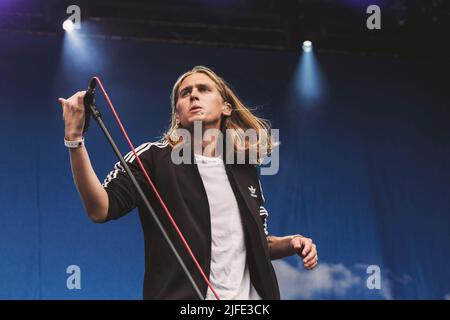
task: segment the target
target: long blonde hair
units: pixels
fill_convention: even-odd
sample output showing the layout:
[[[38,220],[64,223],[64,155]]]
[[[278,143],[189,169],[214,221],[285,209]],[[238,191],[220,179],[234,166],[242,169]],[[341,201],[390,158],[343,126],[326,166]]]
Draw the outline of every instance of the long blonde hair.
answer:
[[[257,117],[249,110],[233,91],[227,82],[212,70],[203,66],[195,66],[193,69],[181,75],[174,84],[171,95],[171,103],[172,109],[171,124],[163,136],[162,141],[174,147],[183,141],[176,136],[176,132],[178,125],[176,118],[176,107],[178,100],[178,93],[180,85],[185,78],[195,73],[202,73],[209,77],[215,84],[224,101],[230,103],[232,111],[230,116],[223,116],[221,122],[221,128],[224,135],[225,131],[231,134],[231,140],[235,151],[245,151],[246,155],[252,150],[256,152],[258,161],[261,162],[265,156],[269,155],[276,144],[272,141],[272,137],[270,131],[270,124],[268,120]],[[249,129],[255,130],[257,138],[255,144],[247,140],[243,133]]]

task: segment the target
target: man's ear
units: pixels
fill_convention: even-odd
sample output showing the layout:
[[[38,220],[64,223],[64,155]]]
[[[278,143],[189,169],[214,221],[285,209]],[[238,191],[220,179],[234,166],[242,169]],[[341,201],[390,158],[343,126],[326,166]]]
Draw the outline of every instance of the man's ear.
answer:
[[[232,107],[230,103],[228,102],[224,102],[224,105],[222,110],[222,114],[226,116],[230,116],[232,111]]]

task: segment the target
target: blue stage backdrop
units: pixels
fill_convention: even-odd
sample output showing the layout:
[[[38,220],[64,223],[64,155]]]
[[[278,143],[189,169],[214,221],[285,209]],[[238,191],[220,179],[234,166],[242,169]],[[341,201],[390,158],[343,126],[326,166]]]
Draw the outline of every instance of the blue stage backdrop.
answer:
[[[144,265],[143,236],[136,211],[117,221],[104,224],[93,224],[86,216],[72,180],[68,152],[64,146],[62,114],[57,99],[85,89],[89,78],[94,74],[100,76],[135,144],[158,139],[169,123],[171,88],[178,75],[198,64],[209,66],[223,76],[249,105],[257,107],[257,113],[271,120],[274,128],[280,129],[280,168],[276,175],[261,177],[269,215],[269,232],[275,235],[300,233],[312,237],[318,246],[320,265],[313,271],[304,271],[299,259],[294,257],[274,262],[283,299],[450,299],[450,121],[448,77],[450,66],[383,57],[322,53],[316,54],[312,75],[304,76],[300,52],[280,52],[156,44],[122,40],[88,39],[66,39],[62,36],[31,35],[2,31],[0,35],[0,141],[3,152],[0,161],[0,299],[141,299]],[[94,168],[102,181],[117,160],[96,123],[92,123],[86,142]],[[97,102],[123,153],[129,151],[103,100],[99,97]],[[306,88],[307,93],[317,89],[312,99],[302,99],[301,92],[314,81],[319,88]]]

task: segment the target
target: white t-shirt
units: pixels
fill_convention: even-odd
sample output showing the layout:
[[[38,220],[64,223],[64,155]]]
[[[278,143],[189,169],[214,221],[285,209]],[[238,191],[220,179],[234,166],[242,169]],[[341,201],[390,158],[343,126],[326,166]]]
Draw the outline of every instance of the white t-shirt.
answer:
[[[243,226],[238,205],[226,173],[224,164],[222,158],[207,157],[199,155],[195,155],[195,159],[207,194],[210,210],[212,243],[211,241],[211,262],[210,275],[209,279],[214,289],[222,300],[259,300],[261,298],[253,286],[250,280],[250,275],[246,258],[246,250]],[[215,296],[208,286],[206,300],[214,300]]]

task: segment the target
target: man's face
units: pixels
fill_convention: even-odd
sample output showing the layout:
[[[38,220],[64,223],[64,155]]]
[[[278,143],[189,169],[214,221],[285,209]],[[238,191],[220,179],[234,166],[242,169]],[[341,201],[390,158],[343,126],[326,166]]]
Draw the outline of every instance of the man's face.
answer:
[[[224,102],[214,82],[206,75],[202,73],[195,73],[185,78],[180,85],[178,91],[178,100],[176,106],[176,117],[183,128],[189,129],[193,128],[194,121],[202,121],[204,127],[220,129],[220,123],[222,115],[229,115],[232,111]]]

